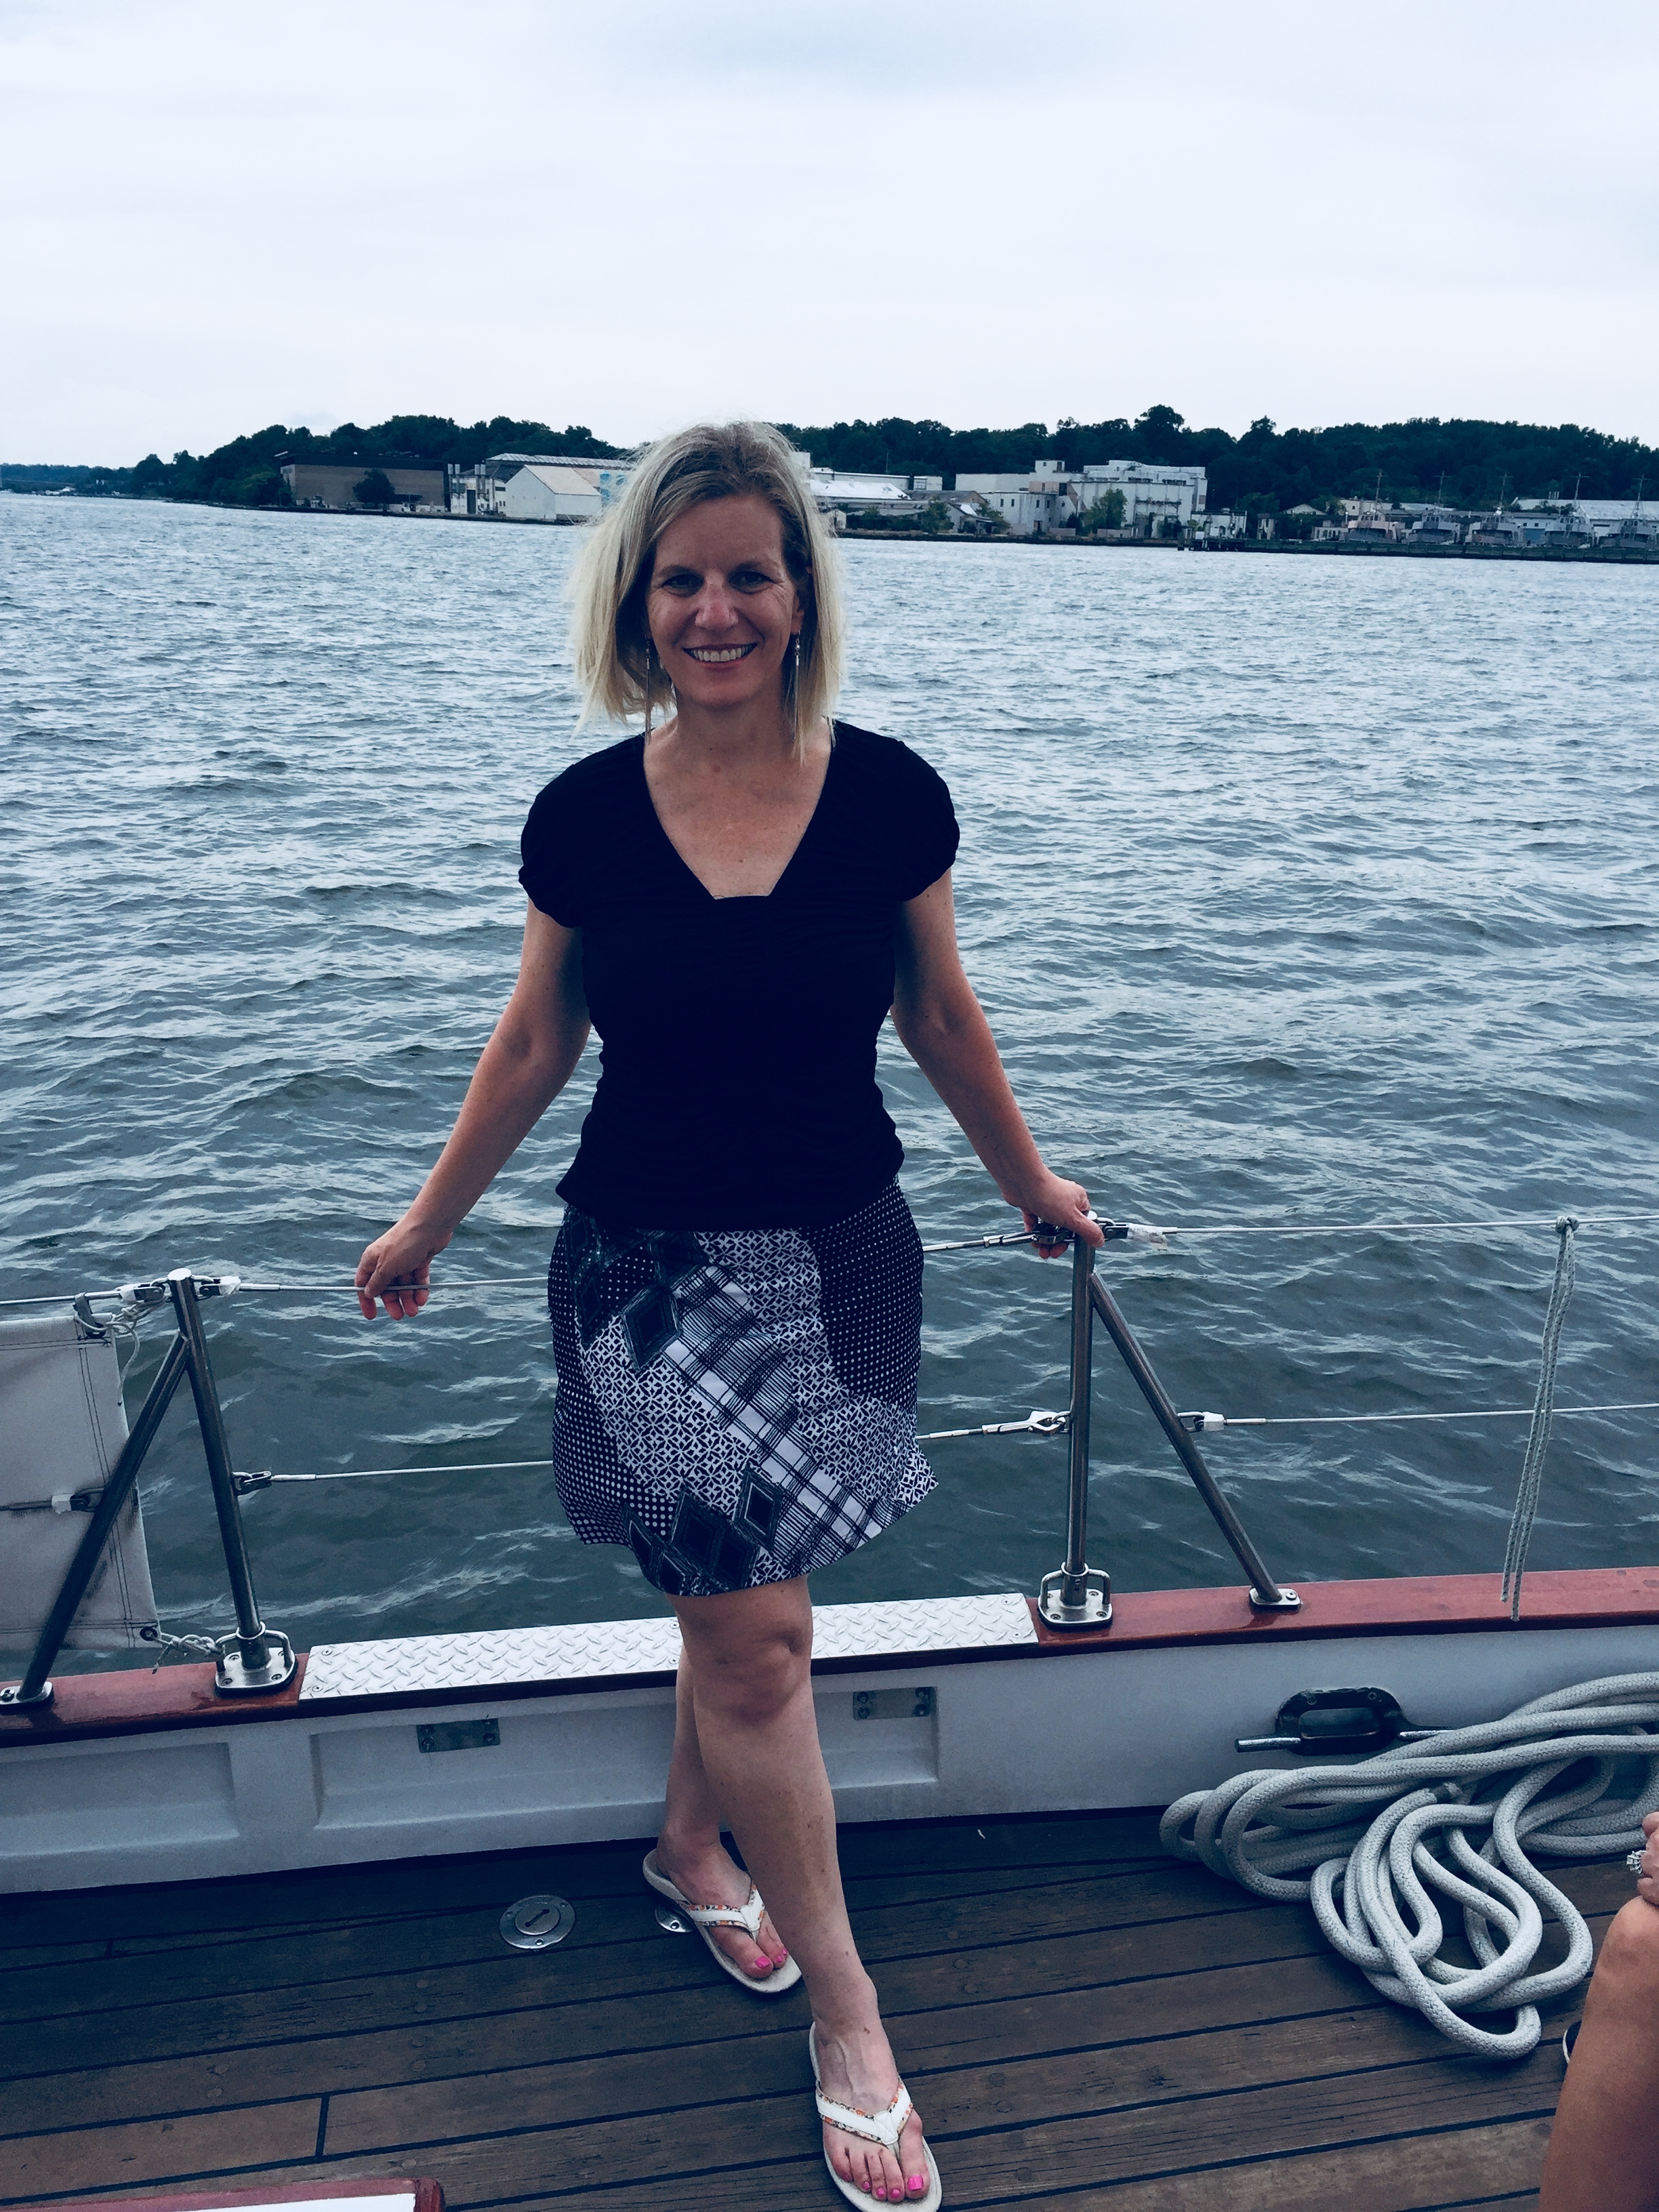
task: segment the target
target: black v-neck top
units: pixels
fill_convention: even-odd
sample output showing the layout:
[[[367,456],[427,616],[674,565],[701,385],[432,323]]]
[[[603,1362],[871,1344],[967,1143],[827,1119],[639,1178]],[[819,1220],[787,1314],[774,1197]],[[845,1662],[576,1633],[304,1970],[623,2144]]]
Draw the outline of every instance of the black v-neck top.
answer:
[[[951,866],[959,837],[948,790],[935,771],[902,743],[839,722],[818,803],[784,872],[769,896],[714,898],[679,855],[659,823],[645,775],[643,736],[636,735],[576,763],[540,792],[524,827],[520,879],[535,906],[580,934],[587,1003],[602,1043],[601,1073],[574,1162],[557,1188],[568,1204],[603,1219],[640,1227],[697,1229],[787,1228],[832,1222],[868,1203],[898,1170],[903,1152],[875,1079],[877,1036],[893,1001],[897,910]]]

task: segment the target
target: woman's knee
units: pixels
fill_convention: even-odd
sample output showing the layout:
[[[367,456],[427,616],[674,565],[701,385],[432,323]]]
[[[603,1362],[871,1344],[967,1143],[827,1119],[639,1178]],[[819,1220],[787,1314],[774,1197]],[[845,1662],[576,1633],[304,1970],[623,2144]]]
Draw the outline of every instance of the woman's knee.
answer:
[[[1599,2000],[1632,2008],[1659,2031],[1659,1910],[1635,1898],[1620,1909],[1609,1925],[1596,1966],[1595,1984]]]
[[[732,1593],[725,1598],[680,1601],[677,1605],[690,1668],[694,1695],[700,1711],[712,1708],[738,1725],[757,1728],[775,1720],[811,1681],[811,1609],[804,1614],[780,1589]]]

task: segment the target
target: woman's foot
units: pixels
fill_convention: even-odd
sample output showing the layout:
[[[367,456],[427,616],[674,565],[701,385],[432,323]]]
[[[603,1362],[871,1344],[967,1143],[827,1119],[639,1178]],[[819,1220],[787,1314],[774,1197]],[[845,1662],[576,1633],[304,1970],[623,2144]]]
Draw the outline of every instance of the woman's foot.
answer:
[[[702,1907],[738,1908],[748,1903],[754,1885],[720,1843],[684,1847],[678,1850],[659,1837],[655,1853],[657,1867],[692,1905]],[[763,1915],[757,1942],[739,1927],[717,1924],[708,1930],[713,1939],[744,1973],[761,1982],[785,1964],[788,1954],[768,1915]]]
[[[901,2080],[885,2034],[878,2022],[836,2033],[821,2021],[815,2022],[814,2039],[821,2090],[825,2096],[865,2114],[879,2115],[890,2106],[898,2093]],[[823,2124],[825,2151],[836,2173],[878,2202],[900,2204],[921,2198],[930,2185],[921,2117],[914,2109],[901,2135],[898,2159],[879,2144],[853,2135],[829,2122]]]

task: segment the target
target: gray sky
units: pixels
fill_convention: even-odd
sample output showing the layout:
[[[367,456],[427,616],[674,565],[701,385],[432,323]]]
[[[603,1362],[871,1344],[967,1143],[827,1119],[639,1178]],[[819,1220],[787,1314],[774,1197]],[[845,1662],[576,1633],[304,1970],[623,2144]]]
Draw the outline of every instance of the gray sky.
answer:
[[[1137,413],[1156,400],[1237,431],[1263,412],[1288,425],[1455,414],[1581,422],[1657,442],[1659,12],[1621,0],[0,0],[0,216],[7,331],[0,354],[0,459],[120,462],[214,444],[270,422],[373,422],[398,410],[583,422],[620,442],[714,410],[797,421],[930,414],[959,427]]]

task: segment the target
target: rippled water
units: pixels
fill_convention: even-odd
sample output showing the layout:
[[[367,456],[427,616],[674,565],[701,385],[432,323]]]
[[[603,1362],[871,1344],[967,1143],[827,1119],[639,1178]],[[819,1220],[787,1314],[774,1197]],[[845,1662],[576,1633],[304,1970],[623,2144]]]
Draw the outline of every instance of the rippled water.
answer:
[[[965,832],[957,890],[968,958],[1040,1141],[1109,1212],[1170,1222],[1398,1219],[1659,1208],[1655,1033],[1659,836],[1654,579],[1647,571],[858,543],[846,550],[856,642],[848,715],[912,742],[950,778]],[[348,1278],[364,1240],[402,1209],[437,1147],[513,974],[521,921],[515,836],[533,792],[579,751],[561,596],[574,533],[0,497],[7,1050],[0,1291],[75,1290],[187,1264],[277,1281]],[[1233,1239],[1108,1257],[1109,1274],[1177,1401],[1240,1414],[1528,1404],[1554,1241],[1547,1229],[1500,1237]],[[371,1328],[337,1295],[243,1299],[207,1311],[238,1465],[289,1470],[544,1456],[553,1377],[538,1293],[526,1287]],[[301,1641],[655,1612],[629,1555],[574,1542],[544,1474],[420,1474],[267,1491],[247,1510],[264,1610]],[[1495,1568],[1520,1465],[1525,1422],[1224,1435],[1210,1454],[1274,1567],[1291,1578]],[[939,1445],[935,1500],[815,1584],[820,1600],[1031,1586],[1060,1556],[1064,1445],[1017,1438]],[[1066,1274],[1024,1254],[961,1255],[929,1263],[922,1427],[1000,1419],[1064,1401]],[[1100,1357],[1091,1552],[1126,1588],[1236,1580],[1237,1572],[1109,1351]],[[1535,1565],[1655,1558],[1654,1421],[1644,1415],[1561,1423],[1551,1453]],[[1563,1402],[1659,1398],[1659,1226],[1585,1232],[1561,1370]],[[439,1263],[457,1274],[536,1274],[591,1084],[591,1059]],[[152,1460],[144,1502],[159,1598],[175,1629],[228,1619],[194,1432],[178,1413]],[[955,1128],[896,1047],[883,1075],[909,1153],[904,1181],[925,1236],[999,1229],[1005,1211]],[[142,1386],[166,1332],[149,1323],[128,1391]]]

